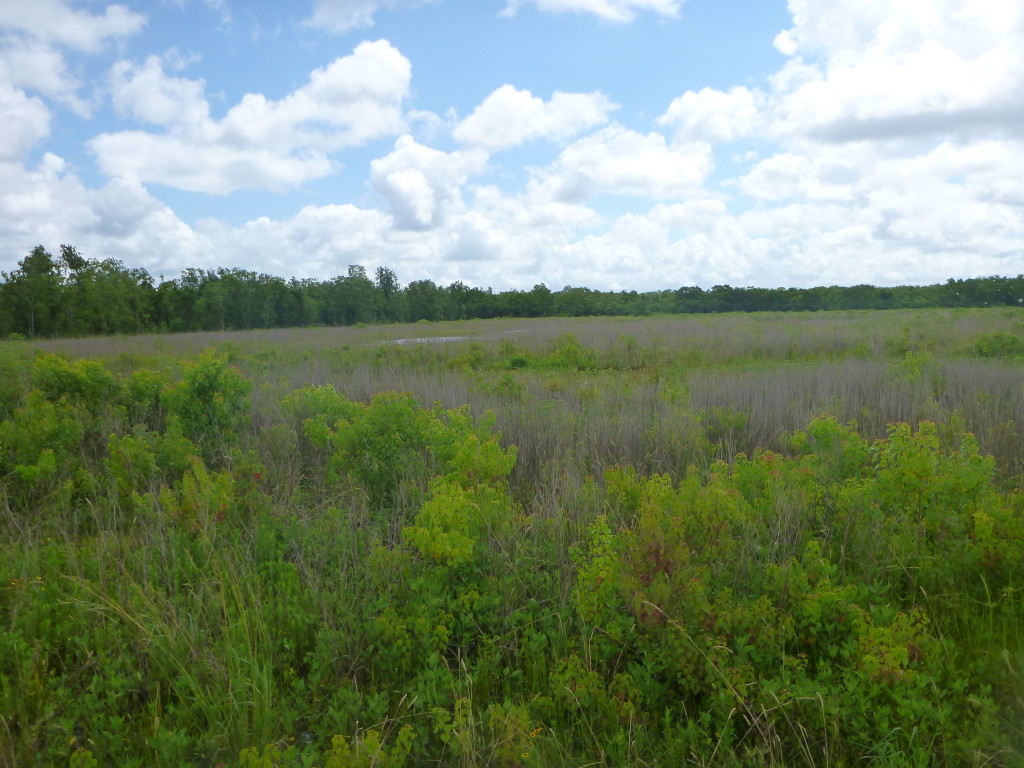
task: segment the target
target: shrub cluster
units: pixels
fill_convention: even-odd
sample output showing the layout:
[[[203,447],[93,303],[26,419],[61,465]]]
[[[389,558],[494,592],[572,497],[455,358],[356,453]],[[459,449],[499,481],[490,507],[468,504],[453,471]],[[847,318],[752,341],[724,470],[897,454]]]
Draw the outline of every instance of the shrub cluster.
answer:
[[[385,393],[360,402],[327,385],[290,389],[252,405],[253,383],[223,356],[209,353],[166,369],[119,374],[94,361],[39,355],[0,413],[0,527],[8,543],[0,558],[0,762],[5,766],[350,766],[747,765],[1014,765],[1021,759],[1020,694],[1024,656],[1024,496],[997,485],[994,465],[968,433],[927,422],[892,425],[885,439],[867,440],[855,425],[822,416],[787,438],[785,451],[760,450],[673,476],[613,465],[554,504],[577,511],[563,516],[514,496],[509,483],[519,452],[497,432],[494,416],[423,404],[409,394]],[[586,367],[594,354],[570,336],[552,343],[552,366]],[[691,426],[705,453],[732,428],[725,412]]]

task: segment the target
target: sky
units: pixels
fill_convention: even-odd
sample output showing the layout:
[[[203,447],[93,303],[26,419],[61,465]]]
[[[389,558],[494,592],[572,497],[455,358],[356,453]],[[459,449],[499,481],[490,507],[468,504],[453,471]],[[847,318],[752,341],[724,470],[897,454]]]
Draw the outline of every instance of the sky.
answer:
[[[921,284],[1024,272],[1024,4],[1017,0],[462,0],[130,0],[1,0],[0,5],[0,270],[10,272],[36,246],[75,245],[86,258],[112,258],[170,280],[186,268],[234,267],[290,278],[328,280],[355,265],[392,268],[402,284],[422,279],[504,290],[570,286],[641,291],[717,285],[778,287]]]

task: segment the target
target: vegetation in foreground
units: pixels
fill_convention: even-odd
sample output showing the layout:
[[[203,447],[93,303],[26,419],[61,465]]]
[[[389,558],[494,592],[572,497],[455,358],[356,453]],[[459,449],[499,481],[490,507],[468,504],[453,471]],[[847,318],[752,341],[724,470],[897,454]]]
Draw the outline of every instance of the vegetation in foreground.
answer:
[[[173,337],[0,345],[0,523],[7,544],[0,561],[0,765],[332,766],[1019,765],[1024,757],[1024,495],[1021,491],[1024,363],[1011,342],[1023,331],[1019,311],[996,311],[764,316],[427,327],[431,335],[472,337],[441,343],[387,343],[426,327],[264,335]]]

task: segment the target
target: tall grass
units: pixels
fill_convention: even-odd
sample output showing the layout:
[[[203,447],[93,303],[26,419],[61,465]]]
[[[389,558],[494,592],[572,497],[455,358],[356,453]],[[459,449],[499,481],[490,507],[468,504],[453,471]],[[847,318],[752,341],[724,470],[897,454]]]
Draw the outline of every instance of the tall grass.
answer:
[[[183,382],[182,361],[211,348],[252,384],[243,425],[192,448],[171,426],[182,401],[158,397],[136,421],[118,400],[83,404],[66,394],[52,401],[85,425],[77,450],[57,455],[56,470],[16,468],[5,456],[48,447],[0,442],[0,530],[9,543],[0,558],[3,672],[0,688],[0,767],[58,764],[183,765],[541,765],[1016,765],[1024,752],[1024,612],[1017,552],[1024,537],[1024,359],[990,340],[1024,332],[1021,312],[1000,309],[474,322],[4,343],[0,347],[0,422],[27,407],[50,413],[28,397],[32,356],[50,352],[103,362],[118,378],[153,369],[165,390]],[[412,465],[400,468],[387,495],[361,481],[338,459],[348,442],[318,442],[290,397],[307,387],[329,387],[360,404],[385,391],[409,392],[421,405],[493,413],[503,446],[518,453],[507,479],[446,491]],[[882,481],[890,444],[916,460],[923,487],[892,490]],[[941,449],[925,450],[926,435],[893,436],[891,423],[933,421]],[[405,529],[416,526],[451,563],[414,547]],[[991,483],[983,460],[963,447],[967,431],[996,463]],[[919,499],[941,492],[966,502],[934,511]],[[124,439],[125,461],[114,463],[108,436]],[[962,480],[951,490],[935,472],[939,466]],[[397,339],[459,337],[455,340],[396,344]],[[485,525],[465,510],[495,510]],[[999,535],[989,550],[978,542],[990,529]],[[473,555],[459,549],[460,536],[474,539]]]

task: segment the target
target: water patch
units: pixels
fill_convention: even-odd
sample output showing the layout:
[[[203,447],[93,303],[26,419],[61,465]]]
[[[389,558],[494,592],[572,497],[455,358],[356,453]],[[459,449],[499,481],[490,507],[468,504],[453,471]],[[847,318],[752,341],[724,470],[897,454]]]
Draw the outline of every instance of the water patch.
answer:
[[[471,336],[446,336],[424,337],[415,337],[396,339],[384,342],[399,345],[415,344],[444,343],[475,340],[480,341],[524,333],[524,330],[514,330],[495,334],[491,334]]]
[[[460,336],[440,336],[436,337],[419,337],[396,339],[387,342],[400,345],[424,343],[441,343],[462,341],[480,337]]]

